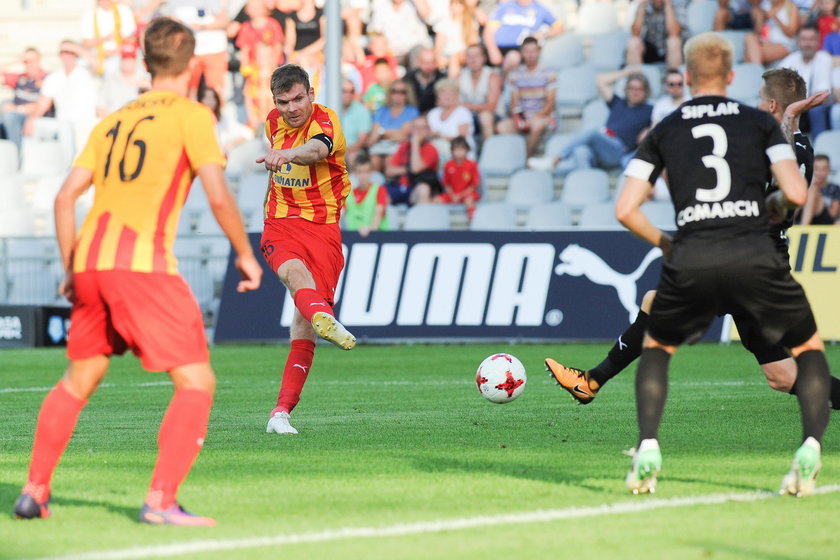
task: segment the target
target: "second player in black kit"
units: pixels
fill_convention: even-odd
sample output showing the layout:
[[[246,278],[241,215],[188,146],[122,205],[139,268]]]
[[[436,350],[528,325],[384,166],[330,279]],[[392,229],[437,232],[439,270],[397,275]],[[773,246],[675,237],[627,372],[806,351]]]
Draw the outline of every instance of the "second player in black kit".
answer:
[[[804,203],[807,186],[798,169],[793,151],[772,116],[726,97],[726,87],[731,79],[732,45],[715,33],[702,33],[686,43],[687,77],[694,96],[649,133],[625,172],[628,178],[616,204],[616,215],[623,224],[640,237],[662,247],[666,257],[652,307],[637,374],[636,391],[640,441],[625,483],[633,493],[653,492],[662,461],[657,435],[666,398],[668,361],[679,345],[699,340],[716,315],[727,313],[748,317],[768,342],[789,348],[798,366],[797,395],[802,412],[803,442],[782,485],[782,492],[798,495],[812,492],[820,463],[820,441],[828,422],[828,367],[812,313],[803,289],[791,276],[788,263],[769,235],[765,188],[773,173],[789,206]],[[640,208],[663,169],[668,171],[670,192],[676,213],[677,232],[673,241],[647,220]]]

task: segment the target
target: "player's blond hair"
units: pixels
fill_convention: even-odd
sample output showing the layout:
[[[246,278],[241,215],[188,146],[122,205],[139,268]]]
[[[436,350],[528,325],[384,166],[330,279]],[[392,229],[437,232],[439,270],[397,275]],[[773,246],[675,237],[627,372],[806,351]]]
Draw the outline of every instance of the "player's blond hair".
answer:
[[[691,75],[694,85],[718,82],[725,87],[729,74],[732,70],[733,56],[733,47],[729,40],[716,32],[703,32],[692,37],[684,44],[684,52],[687,73]]]
[[[194,53],[195,45],[195,40],[193,32],[183,24],[171,18],[161,17],[153,20],[145,30],[144,41],[144,57],[149,71],[152,77],[161,76],[177,76],[185,72]]]

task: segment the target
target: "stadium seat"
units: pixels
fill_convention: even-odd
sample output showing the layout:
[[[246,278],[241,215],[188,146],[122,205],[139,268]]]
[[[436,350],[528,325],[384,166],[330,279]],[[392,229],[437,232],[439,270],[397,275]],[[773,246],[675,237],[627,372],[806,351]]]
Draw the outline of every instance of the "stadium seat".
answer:
[[[28,137],[23,139],[21,170],[24,176],[34,178],[51,175],[63,175],[67,170],[67,165],[64,161],[65,157],[60,143],[55,140],[41,140]]]
[[[10,258],[44,259],[51,260],[60,259],[60,255],[57,240],[53,237],[22,237],[20,238],[9,238],[6,242],[6,256]]]
[[[397,205],[389,204],[386,208],[386,213],[388,220],[390,231],[396,231],[401,230],[405,215],[407,211],[407,207],[404,205]]]
[[[528,216],[526,222],[526,229],[534,231],[553,231],[569,228],[572,224],[572,218],[570,208],[565,204],[558,202],[554,202],[546,204],[536,204],[529,209]]]
[[[517,229],[516,216],[514,208],[509,204],[505,202],[486,202],[477,204],[472,220],[470,224],[470,229],[476,231],[508,231]]]
[[[611,201],[601,202],[588,204],[582,207],[578,220],[578,227],[585,228],[604,228],[606,227],[611,229],[623,227],[615,216],[615,204]]]
[[[24,180],[23,175],[10,172],[5,174],[0,175],[2,177],[0,189],[0,209],[11,209],[20,208],[25,206]]]
[[[732,82],[728,89],[728,96],[750,106],[756,106],[758,102],[758,96],[760,88],[763,84],[762,75],[765,70],[762,65],[754,63],[740,63],[733,66],[734,77]]]
[[[593,128],[599,128],[605,125],[609,114],[609,108],[605,102],[600,99],[593,99],[584,106],[581,117],[580,130],[587,130]]]
[[[573,33],[567,33],[547,39],[543,45],[540,55],[539,61],[541,66],[551,68],[558,70],[565,67],[577,65],[583,63],[583,43],[581,37]]]
[[[829,157],[832,168],[836,174],[840,169],[840,130],[826,130],[819,135],[814,142],[814,150],[815,154],[824,154]]]
[[[16,144],[10,140],[0,139],[0,176],[6,176],[16,174],[19,168],[19,152]]]
[[[556,91],[555,103],[558,113],[561,117],[576,116],[580,115],[585,104],[597,96],[596,74],[593,68],[585,64],[561,69],[558,74],[557,83],[560,85]]]
[[[640,208],[653,225],[661,229],[668,230],[676,230],[675,219],[675,212],[672,203],[661,201],[649,201],[642,204]]]
[[[498,134],[488,138],[484,143],[478,162],[479,171],[483,177],[508,177],[516,170],[524,168],[526,163],[526,144],[523,136],[516,134]]]
[[[20,208],[12,208],[0,207],[0,237],[31,236],[35,234],[35,220],[33,215],[28,209]]]
[[[55,176],[45,176],[38,179],[32,192],[31,205],[32,209],[38,212],[46,212],[52,214],[55,198],[64,181],[64,175],[59,175]]]
[[[748,31],[738,30],[724,30],[718,32],[730,41],[733,47],[733,64],[743,63],[744,59],[745,37],[748,33]]]
[[[599,35],[613,32],[619,29],[617,9],[613,2],[609,2],[590,1],[581,4],[578,9],[576,31],[582,35]]]
[[[609,175],[605,170],[596,168],[588,169],[573,169],[566,177],[563,183],[563,188],[559,200],[573,209],[579,209],[588,204],[603,202],[609,200]]]
[[[718,2],[714,0],[693,0],[688,3],[686,14],[686,21],[689,33],[692,36],[696,34],[713,30],[715,14],[718,7]]]
[[[173,247],[173,251],[179,262],[179,271],[191,287],[202,309],[206,310],[219,295],[225,272],[230,251],[229,241],[222,235],[192,235],[177,238]]]
[[[448,205],[433,203],[427,204],[418,204],[409,208],[406,213],[403,229],[407,231],[427,231],[448,230],[450,227],[450,210]]]
[[[200,179],[196,176],[190,188],[189,193],[183,207],[183,212],[187,213],[192,216],[197,216],[202,213],[209,212],[209,204],[207,197]]]
[[[554,197],[553,179],[550,173],[546,171],[531,169],[522,169],[515,172],[511,177],[504,201],[515,208],[520,210],[529,208],[533,205],[546,203],[552,201]]]
[[[209,209],[199,213],[198,218],[195,224],[195,234],[203,236],[223,236],[224,234],[213,213]]]
[[[238,182],[237,193],[237,200],[240,205],[245,206],[263,206],[268,188],[268,174],[264,170],[260,172],[247,172],[242,174]]]
[[[602,34],[597,36],[593,40],[587,56],[587,63],[591,66],[598,72],[613,71],[618,69],[624,64],[626,47],[629,35],[626,31],[621,30]]]

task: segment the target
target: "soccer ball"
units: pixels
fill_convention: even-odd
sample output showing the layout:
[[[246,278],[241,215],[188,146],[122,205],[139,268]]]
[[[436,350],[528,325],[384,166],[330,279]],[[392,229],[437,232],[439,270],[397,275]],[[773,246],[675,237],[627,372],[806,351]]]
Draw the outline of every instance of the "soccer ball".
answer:
[[[481,362],[476,373],[476,381],[480,394],[493,403],[502,404],[513,401],[523,392],[527,380],[525,368],[517,358],[507,353],[498,353],[490,356]]]

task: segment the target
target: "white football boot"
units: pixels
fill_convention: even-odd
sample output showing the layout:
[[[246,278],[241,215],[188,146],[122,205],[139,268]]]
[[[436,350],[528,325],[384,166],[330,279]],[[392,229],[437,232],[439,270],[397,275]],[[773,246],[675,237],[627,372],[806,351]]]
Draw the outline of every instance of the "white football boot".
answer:
[[[288,412],[281,411],[274,414],[268,422],[266,429],[266,433],[287,434],[298,434],[298,432],[290,423],[290,416]]]

